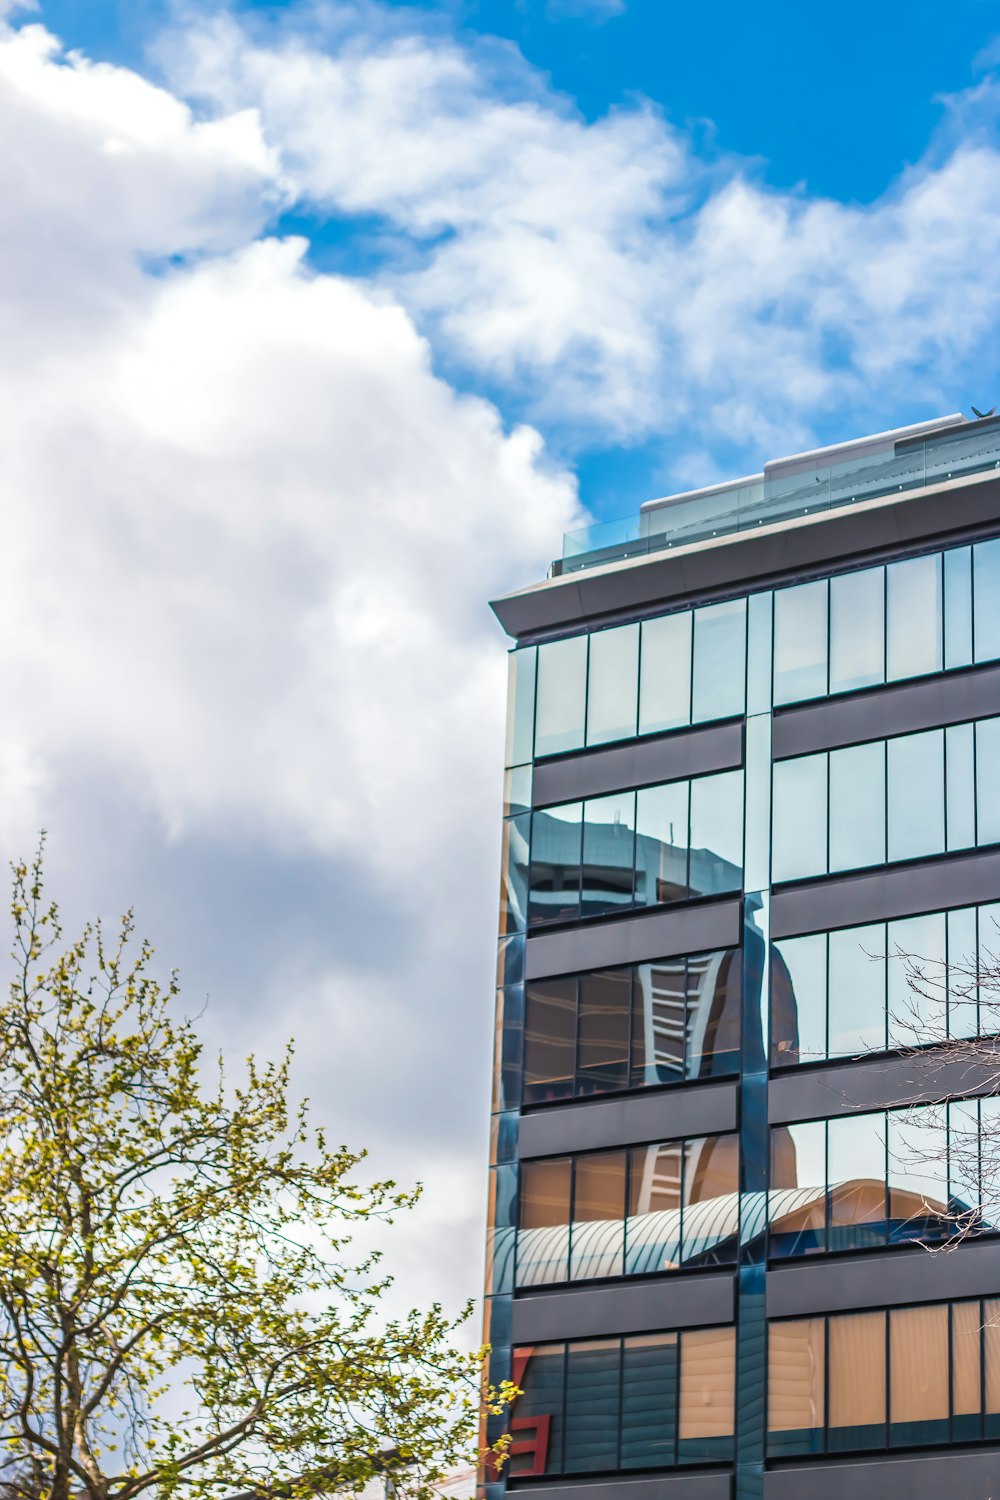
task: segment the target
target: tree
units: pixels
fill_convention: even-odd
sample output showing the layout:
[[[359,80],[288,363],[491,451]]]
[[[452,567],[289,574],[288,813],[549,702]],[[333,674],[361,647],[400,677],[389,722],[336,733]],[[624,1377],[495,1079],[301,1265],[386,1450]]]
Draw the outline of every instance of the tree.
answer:
[[[192,1022],[180,1016],[177,975],[162,985],[151,975],[151,947],[136,943],[131,913],[109,938],[99,922],[64,947],[57,908],[43,900],[41,847],[33,866],[15,865],[12,902],[14,974],[0,1013],[0,1474],[10,1493],[38,1500],[226,1497],[239,1490],[261,1499],[355,1492],[374,1474],[392,1478],[400,1495],[423,1496],[433,1480],[474,1451],[481,1402],[483,1353],[462,1353],[454,1336],[470,1310],[450,1321],[438,1305],[396,1320],[382,1317],[380,1301],[389,1283],[374,1254],[350,1257],[351,1230],[410,1208],[417,1195],[387,1180],[361,1186],[355,1177],[364,1154],[329,1147],[302,1107],[289,1106],[290,1047],[278,1064],[248,1061],[243,1081],[231,1085],[220,1062],[206,1073]],[[501,1409],[510,1392],[486,1393],[491,1409]]]

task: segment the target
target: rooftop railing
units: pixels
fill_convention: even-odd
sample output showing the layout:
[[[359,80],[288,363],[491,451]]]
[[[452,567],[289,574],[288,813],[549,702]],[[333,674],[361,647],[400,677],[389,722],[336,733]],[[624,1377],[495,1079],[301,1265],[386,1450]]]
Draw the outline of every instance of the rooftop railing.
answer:
[[[667,502],[640,512],[639,517],[593,525],[564,535],[563,557],[552,566],[556,575],[709,540],[782,521],[793,520],[867,500],[903,492],[964,475],[1000,469],[1000,418],[961,425],[925,438],[904,439],[885,449],[824,465],[776,464],[767,468],[761,478]]]

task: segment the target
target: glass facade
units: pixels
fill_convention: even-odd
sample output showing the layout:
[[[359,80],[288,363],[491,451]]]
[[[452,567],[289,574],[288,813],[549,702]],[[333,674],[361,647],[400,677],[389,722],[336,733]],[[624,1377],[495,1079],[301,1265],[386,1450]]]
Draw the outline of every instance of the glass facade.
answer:
[[[1000,1301],[975,1299],[841,1314],[770,1321],[768,1345],[768,1456],[782,1458],[1000,1440]]]
[[[522,1390],[507,1418],[490,1419],[485,1437],[510,1429],[510,1465],[485,1479],[485,1500],[542,1477],[620,1475],[701,1465],[732,1470],[734,1500],[761,1500],[768,1465],[1000,1440],[1000,1301],[893,1306],[895,1269],[914,1264],[899,1249],[994,1233],[997,1196],[982,1143],[1000,1137],[1000,1095],[902,1107],[888,1080],[902,1052],[995,1029],[979,978],[1000,952],[1000,889],[990,889],[1000,833],[1000,716],[981,665],[1000,661],[1000,536],[956,547],[855,566],[824,577],[782,575],[782,586],[623,622],[552,640],[511,652],[498,956],[486,1326],[493,1379],[511,1378]],[[533,1309],[619,1308],[624,1298],[677,1299],[688,1286],[724,1288],[734,1314],[725,1326],[601,1331],[598,1311],[574,1328],[545,1323],[563,1342],[523,1343]],[[818,1287],[842,1271],[877,1269],[887,1288],[861,1309],[768,1319],[768,1287],[817,1260]],[[669,737],[699,725],[699,747],[730,720],[742,720],[743,754],[736,768],[732,725],[718,733],[701,775],[644,782],[670,765]],[[827,748],[775,759],[779,722],[808,722],[822,746],[827,714],[788,712],[823,699],[830,702]],[[938,686],[901,695],[888,687],[936,678],[958,723],[902,718],[898,704],[932,703]],[[852,1068],[866,1069],[866,1108],[850,1108]],[[873,891],[869,920],[835,925],[869,909],[842,892]],[[549,803],[552,792],[593,786],[601,795]],[[731,1113],[705,1113],[710,1098],[732,1099]],[[966,871],[953,890],[937,872]],[[857,705],[879,703],[869,726]],[[661,752],[634,742],[663,737]]]

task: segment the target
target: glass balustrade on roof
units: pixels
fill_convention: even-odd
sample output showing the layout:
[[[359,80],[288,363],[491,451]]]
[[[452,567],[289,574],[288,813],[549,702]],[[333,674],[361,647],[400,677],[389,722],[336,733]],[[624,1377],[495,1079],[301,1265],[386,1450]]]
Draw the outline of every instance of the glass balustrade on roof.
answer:
[[[952,416],[930,426],[936,429],[922,434],[907,429],[793,459],[775,460],[761,474],[647,503],[636,517],[595,524],[564,535],[563,557],[552,566],[556,575],[714,539],[784,521],[795,520],[843,506],[913,490],[966,475],[1000,469],[1000,417],[971,422]]]

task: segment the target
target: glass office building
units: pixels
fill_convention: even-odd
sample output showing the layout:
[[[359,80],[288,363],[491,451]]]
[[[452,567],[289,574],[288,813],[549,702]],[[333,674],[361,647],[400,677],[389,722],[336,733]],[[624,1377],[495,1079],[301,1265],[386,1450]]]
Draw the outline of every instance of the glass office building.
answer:
[[[493,604],[511,638],[486,1305],[493,1378],[512,1378],[523,1393],[488,1432],[510,1431],[510,1460],[481,1480],[486,1500],[814,1500],[1000,1496],[1000,1183],[992,1143],[1000,1139],[1000,1076],[988,1067],[936,1072],[934,1047],[997,1029],[980,972],[1000,959],[1000,420],[950,417],[769,463],[761,475],[644,505],[637,523],[571,536],[548,578]]]

